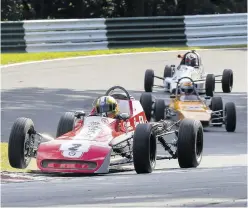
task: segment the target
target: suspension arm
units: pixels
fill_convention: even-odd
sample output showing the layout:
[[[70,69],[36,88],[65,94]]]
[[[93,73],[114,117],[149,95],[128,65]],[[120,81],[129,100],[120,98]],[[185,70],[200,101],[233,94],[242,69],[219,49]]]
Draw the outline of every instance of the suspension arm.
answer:
[[[177,157],[177,156],[172,150],[165,140],[161,137],[159,137],[158,140],[164,148],[166,152],[167,150],[168,152],[172,157],[172,159],[178,158]]]

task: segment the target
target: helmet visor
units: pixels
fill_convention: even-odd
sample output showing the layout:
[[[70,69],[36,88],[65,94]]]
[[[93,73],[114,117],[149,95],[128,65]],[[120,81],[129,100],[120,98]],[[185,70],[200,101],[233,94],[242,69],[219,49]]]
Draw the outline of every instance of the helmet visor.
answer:
[[[99,113],[105,113],[114,111],[114,107],[113,104],[103,104],[105,105],[101,105],[97,107],[98,114]]]

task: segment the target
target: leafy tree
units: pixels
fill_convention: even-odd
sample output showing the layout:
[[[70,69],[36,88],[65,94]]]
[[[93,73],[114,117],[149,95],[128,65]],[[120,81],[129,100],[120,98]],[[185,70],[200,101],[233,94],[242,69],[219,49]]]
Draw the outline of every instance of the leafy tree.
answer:
[[[247,12],[247,0],[2,0],[2,6],[1,11],[2,17],[2,21],[10,20],[11,21],[15,21],[29,19],[60,19],[83,18],[94,18],[129,17],[152,16],[161,16],[184,15],[206,14],[225,13],[243,13]]]

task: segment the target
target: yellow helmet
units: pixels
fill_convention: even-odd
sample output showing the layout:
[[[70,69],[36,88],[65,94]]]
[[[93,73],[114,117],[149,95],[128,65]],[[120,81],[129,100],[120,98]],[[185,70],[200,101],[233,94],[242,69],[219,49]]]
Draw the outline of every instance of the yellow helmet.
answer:
[[[96,112],[100,114],[106,113],[106,116],[115,116],[119,113],[119,109],[117,101],[111,96],[103,96],[99,98],[98,98],[95,103]]]

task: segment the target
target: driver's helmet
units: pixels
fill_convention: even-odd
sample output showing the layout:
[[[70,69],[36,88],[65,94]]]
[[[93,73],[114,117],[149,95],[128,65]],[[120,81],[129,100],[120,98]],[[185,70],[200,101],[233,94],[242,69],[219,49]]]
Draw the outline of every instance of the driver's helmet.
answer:
[[[185,58],[185,65],[194,67],[198,65],[197,60],[197,56],[195,54],[191,53],[190,53],[186,55]]]
[[[181,93],[184,93],[186,95],[190,95],[194,93],[194,88],[192,82],[188,81],[189,82],[184,82],[180,84],[180,89]]]
[[[113,118],[119,113],[119,109],[117,101],[111,96],[101,96],[103,97],[99,97],[94,103],[94,106],[97,114],[105,115],[105,116]]]

